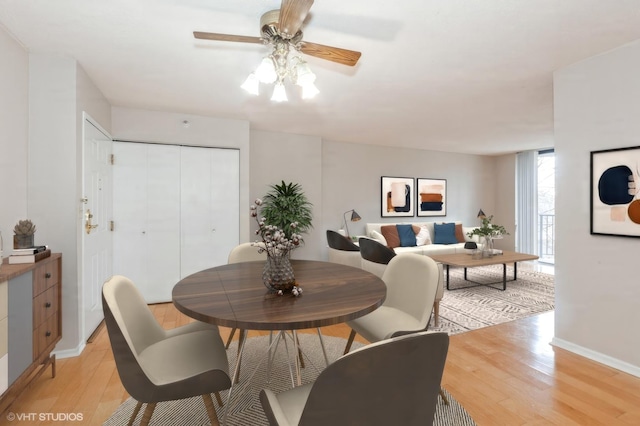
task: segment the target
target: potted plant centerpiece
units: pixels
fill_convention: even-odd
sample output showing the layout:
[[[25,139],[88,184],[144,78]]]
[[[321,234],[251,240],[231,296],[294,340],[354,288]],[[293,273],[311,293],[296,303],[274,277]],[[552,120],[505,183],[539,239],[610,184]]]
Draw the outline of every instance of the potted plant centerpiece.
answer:
[[[506,229],[501,225],[492,224],[493,215],[486,217],[486,216],[482,218],[482,225],[467,233],[468,237],[478,236],[483,239],[482,256],[486,257],[494,255],[493,248],[493,241],[494,239],[503,235],[509,235]]]
[[[259,251],[266,251],[267,255],[262,278],[266,287],[280,294],[290,292],[297,297],[302,291],[295,281],[294,272],[290,262],[290,254],[292,250],[298,247],[303,243],[302,234],[312,228],[312,205],[308,200],[299,184],[287,183],[282,180],[281,184],[271,185],[270,190],[262,199],[256,199],[254,205],[251,206],[251,214],[256,220],[258,224],[256,234],[260,236],[263,244],[258,246]]]

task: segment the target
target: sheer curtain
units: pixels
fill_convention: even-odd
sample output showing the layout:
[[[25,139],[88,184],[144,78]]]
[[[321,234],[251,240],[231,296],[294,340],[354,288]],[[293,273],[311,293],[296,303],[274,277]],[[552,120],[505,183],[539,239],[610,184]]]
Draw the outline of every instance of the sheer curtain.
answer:
[[[538,151],[527,151],[516,154],[516,174],[517,178],[516,187],[516,251],[526,253],[533,254],[537,253],[536,245],[537,211],[537,173]]]

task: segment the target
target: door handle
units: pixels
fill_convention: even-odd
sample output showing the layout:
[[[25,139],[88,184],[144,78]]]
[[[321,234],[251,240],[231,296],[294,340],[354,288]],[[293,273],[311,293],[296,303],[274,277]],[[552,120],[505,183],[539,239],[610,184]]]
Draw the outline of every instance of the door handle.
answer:
[[[87,209],[85,216],[85,229],[87,234],[90,234],[92,229],[98,227],[98,224],[93,225],[91,224],[91,220],[93,217],[92,213],[91,213],[90,209]]]

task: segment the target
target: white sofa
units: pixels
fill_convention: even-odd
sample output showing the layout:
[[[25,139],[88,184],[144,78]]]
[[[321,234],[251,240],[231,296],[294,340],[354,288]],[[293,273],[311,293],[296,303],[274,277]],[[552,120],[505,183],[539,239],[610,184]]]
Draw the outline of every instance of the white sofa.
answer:
[[[383,244],[387,245],[386,241],[381,241],[377,235],[373,231],[382,236],[381,227],[387,225],[408,224],[418,226],[425,226],[430,235],[431,243],[426,245],[406,247],[397,247],[393,248],[395,252],[399,254],[408,252],[426,255],[433,254],[449,254],[466,252],[464,246],[466,242],[474,241],[481,248],[479,237],[475,236],[472,238],[467,236],[468,232],[472,231],[475,227],[468,227],[462,226],[465,242],[459,242],[454,244],[440,244],[432,243],[435,241],[434,222],[388,222],[384,223],[366,223],[366,236],[377,240]],[[438,221],[439,224],[448,221]],[[457,224],[461,224],[461,222],[453,222]]]

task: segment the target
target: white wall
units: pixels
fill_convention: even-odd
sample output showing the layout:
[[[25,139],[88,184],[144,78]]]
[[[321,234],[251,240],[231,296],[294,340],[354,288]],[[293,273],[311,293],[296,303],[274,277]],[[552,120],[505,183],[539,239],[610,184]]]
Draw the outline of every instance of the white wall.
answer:
[[[80,322],[81,279],[79,278],[80,236],[82,221],[81,189],[82,179],[82,112],[86,111],[108,130],[110,125],[110,105],[73,58],[46,54],[29,54],[29,140],[28,153],[29,177],[27,193],[28,197],[28,214],[37,226],[36,243],[50,245],[52,250],[63,254],[62,289],[62,317],[63,337],[56,347],[56,353],[78,354],[84,344],[81,337]]]
[[[489,214],[496,211],[496,158],[492,157],[432,151],[324,141],[322,146],[323,214],[322,220],[323,234],[329,229],[341,229],[344,218],[343,213],[354,208],[362,218],[359,222],[349,222],[348,227],[351,235],[364,235],[366,222],[433,221],[461,221],[469,226],[478,225],[477,212],[481,208]],[[380,189],[382,176],[447,179],[447,215],[437,217],[381,218]]]
[[[640,145],[640,42],[636,42],[559,70],[554,76],[556,156],[556,265],[555,272],[556,294],[555,335],[552,343],[640,377],[640,333],[636,332],[640,320],[640,287],[637,270],[640,239],[590,235],[590,151]]]
[[[494,157],[495,165],[495,209],[492,211],[483,210],[487,215],[494,215],[493,223],[503,225],[509,233],[502,238],[495,241],[495,247],[504,250],[515,250],[516,220],[516,204],[515,200],[516,188],[516,154],[510,154]]]
[[[0,29],[0,51],[2,55],[0,62],[0,130],[0,187],[0,229],[4,242],[4,256],[9,255],[12,246],[13,227],[18,220],[27,218],[27,156],[28,134],[28,72],[29,56],[19,43],[8,35],[4,30]]]
[[[305,245],[292,252],[292,258],[322,259],[326,239],[322,223],[323,202],[322,191],[323,181],[322,158],[322,142],[319,137],[288,134],[262,131],[251,131],[251,202],[264,196],[269,190],[270,185],[282,183],[281,181],[297,183],[301,185],[308,199],[313,205],[313,229],[308,233],[304,235]],[[253,220],[251,238],[244,241],[254,241],[256,237],[254,232],[257,226]],[[245,213],[249,218],[249,209]]]

